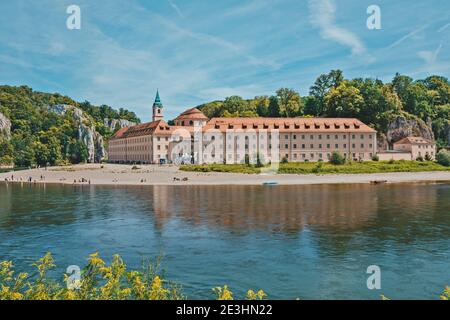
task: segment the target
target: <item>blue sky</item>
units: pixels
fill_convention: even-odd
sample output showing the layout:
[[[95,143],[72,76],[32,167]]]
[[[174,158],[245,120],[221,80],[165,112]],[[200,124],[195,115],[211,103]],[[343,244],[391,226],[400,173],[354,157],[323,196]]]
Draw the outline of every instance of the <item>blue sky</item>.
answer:
[[[317,75],[336,68],[342,69],[346,77],[371,77],[389,81],[397,71],[419,79],[431,74],[450,76],[450,0],[393,1],[389,0],[128,0],[39,0],[16,0],[0,2],[0,84],[27,85],[36,90],[62,93],[80,101],[128,108],[136,112],[143,121],[149,121],[156,88],[159,88],[168,120],[189,107],[235,94],[247,98],[271,94],[280,87],[291,87],[305,96]],[[66,25],[66,8],[72,4],[80,5],[83,24],[81,30],[67,30]],[[367,7],[374,4],[381,8],[382,30],[370,30],[366,27]]]

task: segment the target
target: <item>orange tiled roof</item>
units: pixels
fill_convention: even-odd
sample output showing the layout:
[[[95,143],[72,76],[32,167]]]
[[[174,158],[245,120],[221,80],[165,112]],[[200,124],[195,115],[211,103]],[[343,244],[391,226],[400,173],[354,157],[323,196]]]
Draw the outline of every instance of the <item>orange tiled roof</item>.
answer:
[[[199,109],[195,108],[190,108],[192,109],[189,109],[180,114],[175,120],[208,120],[208,116],[207,118]]]
[[[212,118],[206,125],[202,127],[202,131],[214,129],[224,132],[231,129],[240,129],[244,130],[253,129],[278,130],[281,132],[327,132],[334,133],[355,132],[376,133],[376,131],[357,119],[351,118]],[[163,135],[170,135],[176,131],[185,135],[193,133],[195,127],[183,126],[169,126],[164,120],[160,120],[120,129],[111,139],[117,139],[142,136],[154,134]]]
[[[410,136],[405,138],[404,138],[394,143],[395,144],[433,144],[435,143],[431,141],[422,137],[416,137]]]
[[[364,132],[376,133],[376,131],[357,119],[353,118],[213,118],[208,122],[204,128],[204,130],[213,129],[218,129],[225,132],[228,129],[257,129],[278,130],[281,132]]]
[[[172,128],[163,120],[159,120],[153,122],[145,123],[125,128],[120,129],[111,139],[119,139],[123,138],[150,135],[155,133],[164,135],[165,134],[171,134]]]

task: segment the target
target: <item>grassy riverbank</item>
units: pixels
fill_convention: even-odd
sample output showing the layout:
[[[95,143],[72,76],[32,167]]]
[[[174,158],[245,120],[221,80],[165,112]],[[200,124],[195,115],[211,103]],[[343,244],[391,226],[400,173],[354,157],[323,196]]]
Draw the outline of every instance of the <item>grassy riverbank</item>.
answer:
[[[281,174],[353,174],[376,173],[399,172],[418,172],[441,171],[450,171],[450,167],[446,167],[431,161],[371,161],[369,162],[352,162],[341,165],[336,165],[329,163],[298,162],[292,163],[280,163],[278,173]],[[232,164],[228,165],[222,164],[210,164],[206,165],[182,165],[179,170],[198,172],[216,172],[235,173],[256,174],[261,173],[261,169],[253,165],[237,164]]]
[[[164,279],[159,268],[159,264],[149,264],[138,271],[128,271],[125,262],[117,255],[113,256],[111,264],[107,265],[97,253],[90,255],[86,267],[79,272],[79,277],[73,277],[74,273],[64,275],[59,282],[47,276],[49,272],[56,267],[52,254],[48,253],[33,264],[37,271],[34,276],[22,272],[16,274],[12,261],[6,261],[0,262],[0,300],[184,300],[188,298],[182,292],[180,286]],[[234,296],[227,285],[211,289],[211,298],[219,300],[233,300]],[[240,299],[253,300],[262,300],[268,298],[263,290],[256,291],[248,290],[245,297],[239,297]],[[440,296],[440,300],[450,300],[450,287],[447,287]],[[382,295],[381,299],[389,299]]]

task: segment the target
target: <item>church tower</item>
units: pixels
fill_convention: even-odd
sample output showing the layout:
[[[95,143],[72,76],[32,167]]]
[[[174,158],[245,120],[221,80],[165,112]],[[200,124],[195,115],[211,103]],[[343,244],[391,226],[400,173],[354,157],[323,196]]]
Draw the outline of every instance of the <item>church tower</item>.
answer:
[[[153,112],[152,121],[156,121],[163,120],[163,106],[161,102],[159,94],[159,90],[157,90],[156,97],[153,106]]]

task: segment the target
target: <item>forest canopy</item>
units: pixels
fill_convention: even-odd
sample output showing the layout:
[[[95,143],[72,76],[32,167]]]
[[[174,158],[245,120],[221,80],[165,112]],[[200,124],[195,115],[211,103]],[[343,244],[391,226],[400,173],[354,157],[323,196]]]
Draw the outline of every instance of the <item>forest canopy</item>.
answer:
[[[357,118],[381,132],[386,132],[389,122],[397,116],[403,116],[409,119],[421,119],[432,127],[439,147],[449,146],[450,116],[450,85],[447,78],[440,76],[431,76],[424,79],[415,80],[405,75],[396,74],[392,81],[387,83],[377,79],[365,78],[345,79],[342,70],[333,70],[328,73],[319,76],[309,90],[309,95],[302,97],[295,89],[283,88],[277,90],[273,96],[258,96],[253,99],[246,100],[238,96],[231,96],[222,101],[215,101],[198,106],[206,116],[210,117],[352,117]]]
[[[78,124],[70,114],[60,115],[49,110],[48,106],[61,105],[71,105],[82,109],[97,131],[106,139],[113,133],[105,123],[105,119],[123,119],[135,122],[141,122],[134,113],[124,109],[116,110],[107,105],[95,106],[86,101],[79,103],[68,97],[55,93],[54,94],[37,92],[26,86],[17,87],[7,86],[0,86],[0,112],[10,120],[12,125],[10,139],[0,135],[0,164],[14,163],[18,166],[22,166],[70,163],[77,163],[86,161],[87,157],[86,145],[79,139]]]

